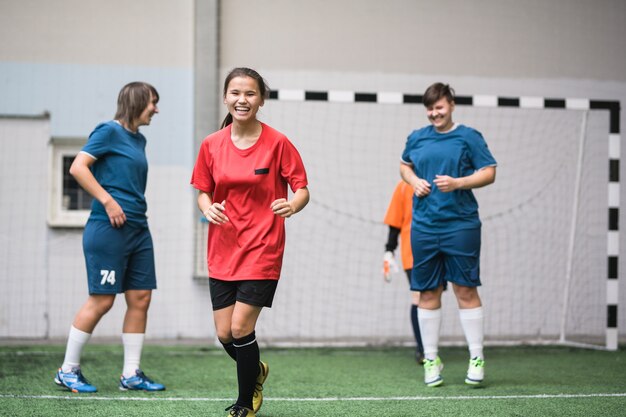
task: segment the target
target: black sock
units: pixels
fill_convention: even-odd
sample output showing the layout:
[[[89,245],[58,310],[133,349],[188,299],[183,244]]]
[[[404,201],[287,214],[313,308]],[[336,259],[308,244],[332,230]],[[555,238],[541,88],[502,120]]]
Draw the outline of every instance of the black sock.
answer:
[[[237,359],[236,349],[235,348],[232,341],[225,343],[220,340],[220,342],[223,346],[224,349],[232,359],[236,361]]]
[[[236,404],[240,406],[252,409],[252,400],[256,383],[257,376],[259,373],[260,354],[254,330],[251,334],[238,339],[233,339],[233,345],[236,351],[237,363],[237,370],[239,394]]]
[[[418,318],[418,306],[413,304],[411,306],[411,321],[415,339],[416,341],[416,347],[417,351],[423,354],[423,347],[419,325]]]

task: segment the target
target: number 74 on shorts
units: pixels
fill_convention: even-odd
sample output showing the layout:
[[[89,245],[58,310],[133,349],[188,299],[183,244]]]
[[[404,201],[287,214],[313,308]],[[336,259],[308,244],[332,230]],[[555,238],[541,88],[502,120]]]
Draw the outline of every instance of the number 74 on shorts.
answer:
[[[109,285],[114,285],[116,281],[115,274],[115,270],[100,270],[100,273],[102,277],[100,284],[104,285],[107,283],[111,284]]]

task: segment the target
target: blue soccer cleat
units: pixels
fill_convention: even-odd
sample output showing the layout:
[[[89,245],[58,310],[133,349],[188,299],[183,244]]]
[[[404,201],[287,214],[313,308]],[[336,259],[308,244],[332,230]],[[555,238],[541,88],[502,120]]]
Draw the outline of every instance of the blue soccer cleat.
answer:
[[[159,383],[155,382],[148,378],[140,369],[136,369],[136,374],[128,378],[124,378],[123,375],[120,378],[119,389],[123,391],[131,390],[156,391],[160,391],[165,390],[165,386]]]
[[[80,368],[74,368],[69,372],[65,373],[59,368],[53,381],[58,385],[67,388],[71,391],[75,393],[92,393],[97,391],[97,388],[89,383],[86,378],[82,374]]]

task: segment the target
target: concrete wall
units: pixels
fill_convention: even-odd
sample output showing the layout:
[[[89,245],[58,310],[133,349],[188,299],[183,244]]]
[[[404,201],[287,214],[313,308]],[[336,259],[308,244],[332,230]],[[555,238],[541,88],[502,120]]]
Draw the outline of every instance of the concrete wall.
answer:
[[[586,79],[626,81],[626,55],[619,45],[626,36],[624,21],[626,4],[619,0],[555,0],[547,2],[539,0],[477,0],[469,2],[460,0],[442,0],[435,3],[412,0],[367,1],[354,0],[299,2],[284,0],[264,0],[252,2],[234,0],[222,3],[222,63],[224,67],[247,64],[268,70],[274,69],[292,72],[329,72],[377,74],[383,79],[393,74],[427,75],[440,76],[534,79]],[[262,26],[253,36],[240,25],[244,19]]]

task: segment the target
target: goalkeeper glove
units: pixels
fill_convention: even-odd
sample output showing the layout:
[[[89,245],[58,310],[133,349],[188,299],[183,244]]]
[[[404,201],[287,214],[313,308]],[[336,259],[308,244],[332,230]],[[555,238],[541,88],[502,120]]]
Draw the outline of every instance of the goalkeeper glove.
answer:
[[[386,251],[383,258],[383,276],[386,282],[390,282],[392,277],[391,274],[399,272],[399,269],[395,260],[393,253],[390,251]]]

